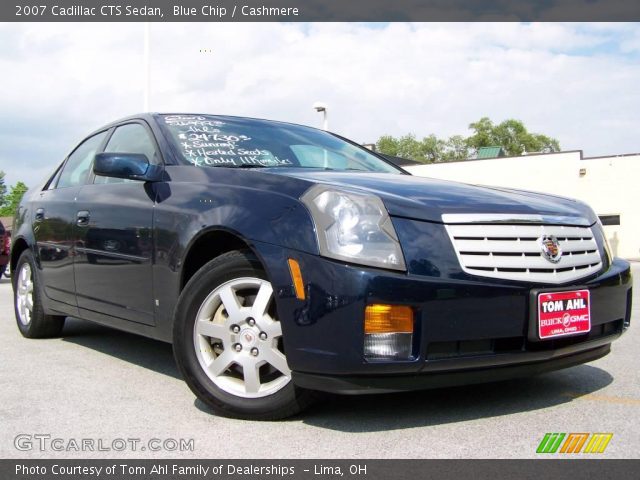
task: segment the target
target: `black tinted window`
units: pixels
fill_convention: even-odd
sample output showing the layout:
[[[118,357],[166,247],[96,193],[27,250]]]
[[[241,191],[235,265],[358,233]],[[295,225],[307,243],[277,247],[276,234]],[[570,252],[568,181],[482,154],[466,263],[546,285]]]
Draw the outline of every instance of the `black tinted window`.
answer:
[[[69,157],[63,168],[57,183],[56,188],[62,188],[81,185],[86,182],[93,160],[98,149],[105,138],[107,131],[95,135],[84,141]]]

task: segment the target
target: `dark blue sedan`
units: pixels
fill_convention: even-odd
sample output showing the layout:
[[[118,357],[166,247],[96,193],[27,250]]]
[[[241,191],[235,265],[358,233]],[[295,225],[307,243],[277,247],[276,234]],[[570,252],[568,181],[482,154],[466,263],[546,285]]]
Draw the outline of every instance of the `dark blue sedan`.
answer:
[[[272,419],[294,415],[318,398],[317,392],[368,393],[401,391],[526,376],[596,360],[610,352],[610,344],[628,328],[631,308],[631,279],[629,263],[611,256],[599,219],[586,204],[574,200],[529,192],[473,186],[410,176],[381,157],[337,135],[307,127],[264,120],[197,114],[144,114],[114,122],[87,136],[43,183],[26,194],[16,216],[11,257],[17,326],[28,338],[60,335],[66,316],[73,316],[173,343],[176,361],[192,392],[219,414],[243,418]]]

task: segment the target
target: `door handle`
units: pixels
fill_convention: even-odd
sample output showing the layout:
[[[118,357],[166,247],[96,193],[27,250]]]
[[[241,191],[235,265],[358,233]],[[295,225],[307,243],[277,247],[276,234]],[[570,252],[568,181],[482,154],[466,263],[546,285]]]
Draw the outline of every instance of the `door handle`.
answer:
[[[35,212],[35,216],[34,221],[38,222],[44,220],[45,216],[45,212],[44,208],[37,208]]]
[[[76,222],[77,226],[83,227],[89,225],[90,217],[90,212],[88,211],[78,211],[77,213]]]

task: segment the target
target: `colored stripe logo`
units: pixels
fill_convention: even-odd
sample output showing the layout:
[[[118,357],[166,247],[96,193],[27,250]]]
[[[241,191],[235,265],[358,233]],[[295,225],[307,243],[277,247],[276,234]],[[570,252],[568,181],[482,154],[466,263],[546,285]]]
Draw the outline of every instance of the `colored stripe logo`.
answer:
[[[612,433],[595,433],[591,438],[584,451],[584,453],[603,453],[607,447],[613,435]]]
[[[559,453],[566,454],[589,453],[604,453],[614,433],[546,433],[543,438],[538,447],[535,453],[544,454],[552,454]]]

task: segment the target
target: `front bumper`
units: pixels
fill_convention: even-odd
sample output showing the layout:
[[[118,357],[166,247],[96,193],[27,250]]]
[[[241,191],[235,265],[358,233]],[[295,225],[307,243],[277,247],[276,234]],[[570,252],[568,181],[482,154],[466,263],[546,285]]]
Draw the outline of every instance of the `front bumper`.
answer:
[[[293,382],[300,387],[333,393],[348,394],[363,394],[386,393],[438,388],[498,381],[531,376],[578,365],[602,358],[610,352],[610,343],[593,347],[600,342],[593,342],[589,350],[577,349],[572,353],[556,351],[552,357],[530,363],[497,366],[480,367],[476,364],[474,369],[464,369],[407,375],[389,375],[333,376],[293,372]]]
[[[346,393],[384,392],[488,381],[529,375],[571,366],[600,358],[609,352],[610,345],[629,325],[631,305],[631,277],[629,263],[617,259],[601,274],[580,283],[551,287],[551,291],[567,288],[588,288],[591,293],[591,333],[541,342],[530,341],[529,336],[531,290],[540,290],[540,284],[525,285],[520,282],[496,282],[454,271],[429,276],[385,271],[349,265],[312,255],[267,244],[253,244],[254,248],[262,260],[275,290],[278,313],[283,326],[284,346],[295,384],[306,388]],[[365,306],[372,303],[408,304],[415,312],[415,319],[412,356],[406,360],[366,360],[363,355]],[[306,289],[306,300],[296,300],[287,266],[286,258],[295,258],[300,263]]]

